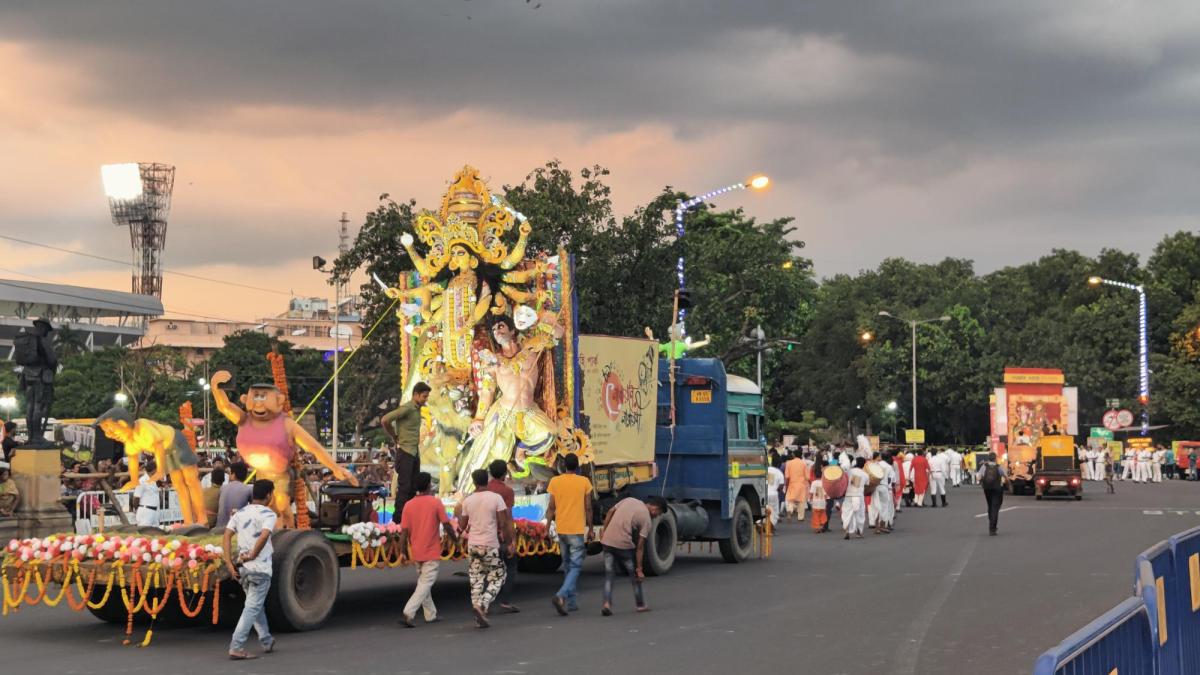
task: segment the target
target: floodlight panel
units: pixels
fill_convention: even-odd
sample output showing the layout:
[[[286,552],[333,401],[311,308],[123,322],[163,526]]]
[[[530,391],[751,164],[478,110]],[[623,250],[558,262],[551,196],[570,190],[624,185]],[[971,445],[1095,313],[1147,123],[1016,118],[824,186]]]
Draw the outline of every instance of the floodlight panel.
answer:
[[[123,200],[134,199],[142,195],[143,187],[139,165],[135,163],[108,164],[101,167],[102,180],[106,196],[112,199]]]

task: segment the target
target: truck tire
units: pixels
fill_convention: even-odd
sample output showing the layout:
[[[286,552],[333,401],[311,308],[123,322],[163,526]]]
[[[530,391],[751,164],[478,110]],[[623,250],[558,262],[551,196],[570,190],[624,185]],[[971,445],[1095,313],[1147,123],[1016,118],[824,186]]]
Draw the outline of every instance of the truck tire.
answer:
[[[552,574],[558,572],[562,564],[562,559],[560,555],[547,553],[548,554],[532,555],[518,557],[517,564],[517,568],[520,573],[537,574]]]
[[[94,608],[90,605],[87,606],[88,611],[99,620],[113,624],[122,624],[126,623],[128,616],[127,610],[121,597],[120,588],[114,587],[105,603],[98,608]],[[97,602],[104,596],[104,588],[94,587],[89,601]]]
[[[649,576],[661,576],[667,574],[674,565],[678,540],[677,524],[673,513],[668,511],[653,520],[644,545],[644,573]]]
[[[738,496],[735,502],[731,517],[731,532],[729,538],[718,542],[722,558],[728,563],[739,563],[749,558],[753,554],[754,526],[753,513],[749,504],[744,497]]]
[[[266,609],[271,627],[279,626],[280,630],[296,632],[313,630],[321,626],[331,614],[338,593],[340,570],[336,553],[330,543],[320,532],[311,530],[284,530],[273,535],[273,578],[266,602]]]
[[[1081,501],[1082,499],[1082,495],[1080,494],[1076,494],[1074,497],[1076,501]]]

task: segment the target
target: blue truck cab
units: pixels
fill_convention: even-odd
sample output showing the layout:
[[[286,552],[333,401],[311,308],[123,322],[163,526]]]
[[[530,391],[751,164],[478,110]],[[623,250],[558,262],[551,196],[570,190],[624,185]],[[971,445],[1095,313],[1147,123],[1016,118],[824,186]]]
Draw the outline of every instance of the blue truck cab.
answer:
[[[763,437],[764,418],[761,391],[751,380],[726,373],[720,359],[687,358],[675,361],[675,425],[671,426],[670,363],[660,359],[655,448],[656,475],[652,480],[631,486],[631,493],[637,497],[661,496],[668,501],[669,511],[655,522],[647,542],[645,561],[648,574],[663,574],[672,567],[678,541],[718,542],[723,559],[734,564],[753,555],[757,525],[765,513],[767,453]]]

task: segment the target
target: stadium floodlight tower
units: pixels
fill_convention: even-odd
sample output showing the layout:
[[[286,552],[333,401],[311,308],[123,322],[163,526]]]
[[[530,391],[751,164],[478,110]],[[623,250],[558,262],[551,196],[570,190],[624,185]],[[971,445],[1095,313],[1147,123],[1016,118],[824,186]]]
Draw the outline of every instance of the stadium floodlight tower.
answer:
[[[175,167],[157,163],[124,163],[105,165],[100,168],[113,222],[118,226],[129,226],[133,259],[132,293],[162,298],[162,257],[173,185]]]

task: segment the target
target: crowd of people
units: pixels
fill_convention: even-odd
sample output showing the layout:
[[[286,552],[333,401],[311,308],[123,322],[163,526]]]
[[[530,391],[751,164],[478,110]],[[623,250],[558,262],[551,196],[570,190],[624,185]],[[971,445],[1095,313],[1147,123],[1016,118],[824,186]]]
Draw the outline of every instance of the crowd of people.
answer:
[[[789,521],[804,522],[807,511],[812,510],[811,529],[818,534],[830,531],[830,520],[836,515],[841,519],[843,538],[862,538],[869,527],[875,534],[888,534],[894,529],[896,513],[906,508],[949,507],[947,488],[974,482],[974,459],[953,448],[935,448],[911,450],[900,448],[877,450],[849,445],[832,445],[822,449],[810,445],[788,450],[777,446],[770,449],[768,475],[768,506],[773,524]],[[822,479],[828,466],[837,466],[846,476],[844,493],[828,494],[829,482]]]

